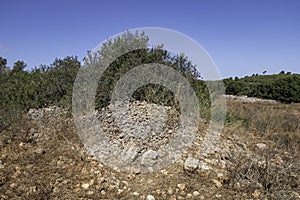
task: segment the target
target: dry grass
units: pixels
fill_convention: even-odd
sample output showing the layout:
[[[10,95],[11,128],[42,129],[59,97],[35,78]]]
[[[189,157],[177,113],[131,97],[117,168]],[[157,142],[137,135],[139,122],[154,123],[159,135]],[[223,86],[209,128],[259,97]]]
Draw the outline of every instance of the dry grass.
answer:
[[[104,166],[99,167],[99,162],[88,156],[82,149],[82,145],[74,130],[73,124],[69,121],[57,119],[52,125],[50,119],[44,121],[54,128],[43,131],[52,135],[48,139],[40,140],[32,133],[32,129],[38,129],[34,125],[25,121],[19,126],[1,132],[0,143],[1,161],[6,165],[0,172],[0,199],[133,199],[132,192],[136,191],[142,194],[158,194],[165,199],[170,199],[169,188],[173,188],[174,194],[178,183],[185,183],[187,192],[199,191],[207,199],[216,199],[216,194],[221,194],[223,199],[255,199],[255,194],[260,192],[259,199],[296,199],[295,192],[300,193],[300,165],[299,160],[300,136],[299,132],[300,116],[300,104],[289,105],[281,104],[275,104],[228,102],[228,117],[223,134],[228,136],[237,135],[250,151],[246,151],[249,155],[241,153],[228,158],[228,177],[221,188],[216,188],[211,183],[210,178],[199,174],[186,174],[182,169],[181,163],[171,166],[166,170],[171,174],[155,173],[141,174],[135,177],[124,173],[118,173]],[[114,186],[117,179],[127,181],[132,190],[130,192],[118,194],[118,190]],[[95,183],[87,190],[83,189],[81,185],[93,179]],[[263,143],[268,146],[264,150],[256,147],[256,143]],[[124,183],[120,182],[118,188],[124,188]],[[99,170],[98,175],[93,172]],[[106,195],[100,193],[105,190]],[[161,193],[165,193],[164,197]]]
[[[255,155],[251,157],[241,154],[230,159],[232,165],[229,170],[231,173],[227,186],[232,189],[242,192],[253,194],[256,190],[265,194],[265,196],[271,199],[295,199],[294,192],[300,190],[300,104],[292,104],[288,105],[284,104],[256,103],[245,103],[228,101],[228,114],[227,123],[225,127],[225,134],[237,134]],[[260,149],[254,144],[263,143],[268,146],[264,149]]]
[[[266,135],[270,133],[283,132],[289,132],[293,133],[300,134],[300,104],[282,104],[278,103],[274,104],[268,103],[246,103],[229,101],[227,105],[229,115],[237,121],[242,121],[249,129],[249,131],[253,131],[257,135],[262,136]]]

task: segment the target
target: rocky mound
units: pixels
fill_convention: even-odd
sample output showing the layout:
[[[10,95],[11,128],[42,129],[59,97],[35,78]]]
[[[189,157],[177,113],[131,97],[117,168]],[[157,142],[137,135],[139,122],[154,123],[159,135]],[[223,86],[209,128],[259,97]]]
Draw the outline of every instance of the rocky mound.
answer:
[[[180,157],[182,153],[190,144],[193,140],[194,135],[199,127],[192,124],[195,118],[188,120],[185,116],[184,119],[177,110],[167,106],[163,106],[136,101],[134,102],[117,102],[99,111],[93,112],[92,115],[88,114],[76,116],[75,120],[77,124],[78,132],[83,142],[90,153],[109,166],[120,171],[141,171],[143,172],[159,170],[177,161]]]
[[[202,143],[206,133],[205,129],[200,128],[191,144],[177,161],[160,170],[142,174],[140,170],[127,172],[109,167],[102,160],[86,151],[76,132],[71,115],[66,111],[57,107],[33,110],[28,111],[28,124],[22,127],[18,133],[11,130],[7,130],[1,133],[0,184],[0,199],[149,199],[265,199],[278,199],[282,198],[291,199],[300,199],[297,189],[299,185],[299,174],[295,173],[299,168],[296,162],[288,162],[292,156],[287,151],[284,155],[277,149],[271,141],[245,140],[234,134],[229,134],[225,131],[221,134],[217,144],[206,154],[202,155]],[[127,114],[114,116],[114,108],[108,107],[94,114],[95,124],[103,127],[105,137],[120,146],[134,142],[145,149],[137,154],[135,150],[132,155],[140,158],[147,166],[152,166],[157,148],[167,144],[172,138],[172,134],[179,125],[178,120],[178,113],[170,108],[143,102],[133,102],[128,105]],[[143,155],[149,159],[142,159]]]
[[[266,99],[262,99],[254,97],[243,96],[229,95],[224,95],[228,100],[232,100],[240,102],[253,103],[260,102],[267,103],[271,103],[273,104],[278,102],[275,100]]]

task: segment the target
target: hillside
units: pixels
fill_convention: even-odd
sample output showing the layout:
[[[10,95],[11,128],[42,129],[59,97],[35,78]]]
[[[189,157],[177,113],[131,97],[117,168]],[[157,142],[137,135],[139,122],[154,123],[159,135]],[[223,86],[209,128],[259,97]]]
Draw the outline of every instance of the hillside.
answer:
[[[224,79],[224,83],[226,88],[226,94],[231,95],[245,96],[254,97],[279,101],[285,103],[290,103],[294,102],[295,103],[300,102],[300,74],[292,74],[288,72],[286,73],[283,71],[278,74],[270,75],[258,75],[258,74],[241,78],[230,78]]]
[[[75,131],[73,121],[68,112],[58,107],[52,107],[40,109],[30,109],[21,125],[17,127],[12,127],[1,132],[0,139],[0,195],[1,199],[299,199],[300,183],[300,167],[299,158],[300,140],[299,133],[300,106],[296,104],[287,105],[278,103],[261,102],[251,103],[229,100],[227,122],[216,146],[205,156],[201,155],[203,138],[206,134],[207,122],[203,122],[193,143],[178,162],[170,165],[165,169],[155,172],[142,173],[135,171],[128,173],[112,169],[106,166],[85,150]],[[132,104],[139,116],[147,116],[145,109],[153,106],[144,103]],[[104,121],[103,127],[112,121]],[[150,139],[148,144],[153,144]]]

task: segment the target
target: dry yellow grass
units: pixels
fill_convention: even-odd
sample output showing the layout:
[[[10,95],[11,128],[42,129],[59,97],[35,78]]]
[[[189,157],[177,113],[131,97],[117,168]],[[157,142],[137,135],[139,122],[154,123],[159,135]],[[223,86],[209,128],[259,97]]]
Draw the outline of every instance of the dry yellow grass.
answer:
[[[7,199],[133,199],[132,193],[136,191],[141,194],[154,193],[162,199],[164,193],[168,200],[174,195],[180,195],[180,190],[176,194],[177,184],[185,183],[186,187],[186,193],[192,193],[197,190],[205,199],[217,199],[216,194],[221,195],[222,199],[295,199],[300,192],[300,165],[299,160],[300,136],[299,132],[300,104],[285,104],[245,103],[228,101],[228,116],[223,133],[225,139],[235,135],[239,136],[241,143],[247,144],[247,149],[241,153],[228,158],[228,179],[224,180],[220,188],[216,188],[206,176],[199,174],[186,174],[179,163],[166,169],[169,175],[160,172],[135,175],[120,173],[102,165],[83,151],[82,145],[70,120],[54,119],[53,125],[50,119],[46,121],[51,129],[42,130],[46,133],[51,132],[52,137],[38,141],[32,134],[32,129],[38,129],[26,121],[21,127],[1,132],[0,143],[1,161],[4,165],[4,169],[0,169],[0,198]],[[114,186],[117,180],[121,180],[117,188],[131,187],[131,191],[124,190],[121,194]],[[267,149],[259,149],[255,146],[259,143],[267,144]],[[91,184],[88,190],[83,188],[83,184]],[[244,154],[245,152],[256,156],[252,157]],[[202,129],[208,126],[204,123]],[[171,188],[173,193],[169,194]],[[259,159],[259,163],[254,159]]]

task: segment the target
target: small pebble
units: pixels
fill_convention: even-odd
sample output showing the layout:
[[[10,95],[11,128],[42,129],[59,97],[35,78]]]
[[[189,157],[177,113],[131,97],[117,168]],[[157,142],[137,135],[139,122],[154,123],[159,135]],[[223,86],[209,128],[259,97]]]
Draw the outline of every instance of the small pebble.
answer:
[[[90,185],[88,183],[84,183],[81,185],[83,189],[88,189]]]
[[[201,194],[197,191],[194,191],[193,193],[193,197],[194,195],[195,197],[200,195]]]
[[[149,200],[155,200],[154,196],[150,195],[147,195],[146,199]]]

